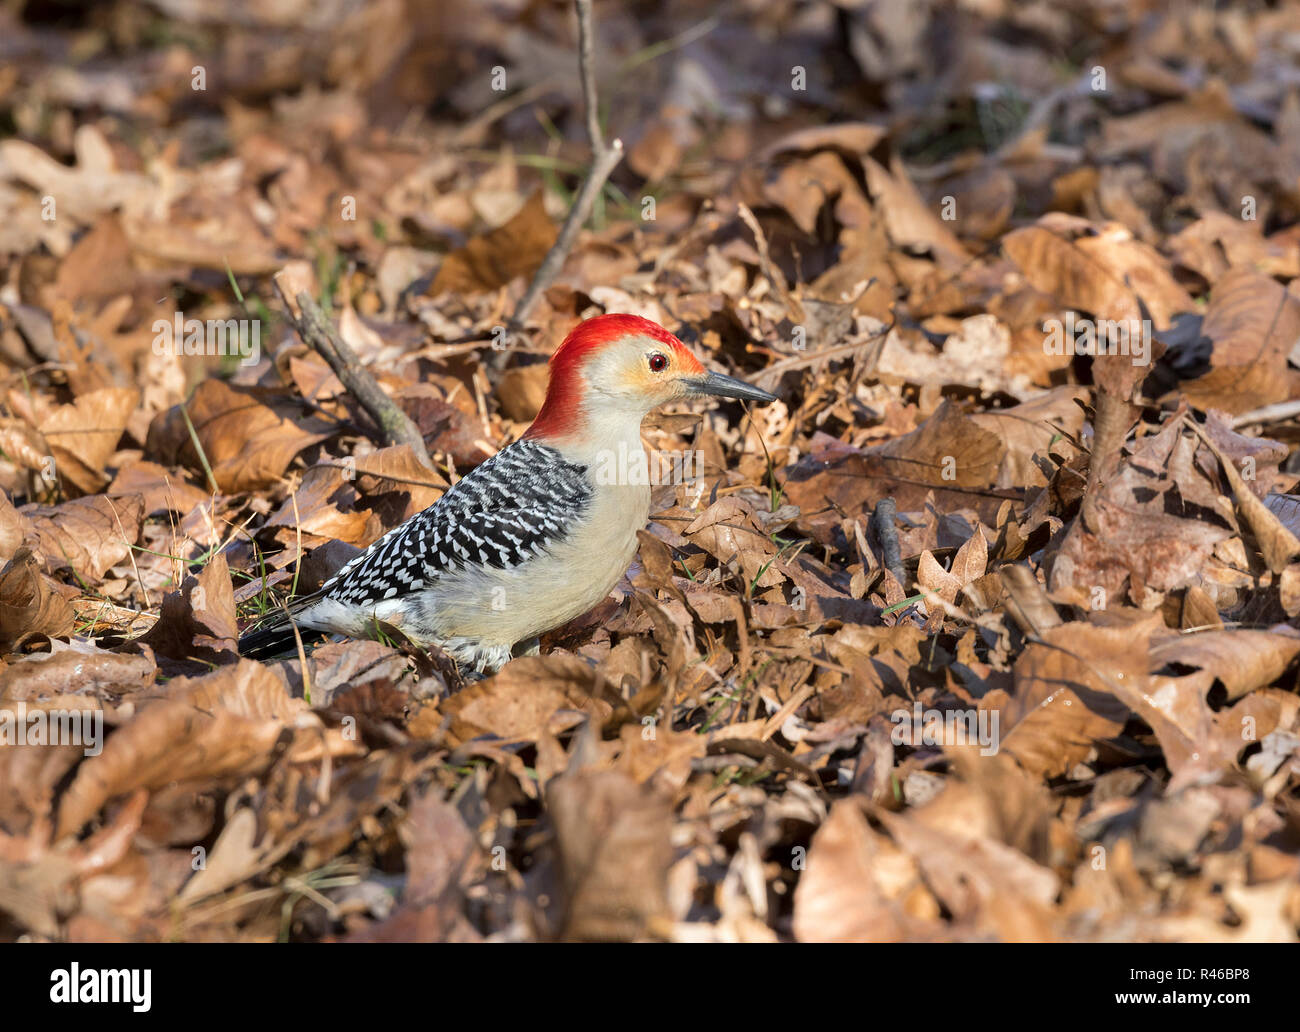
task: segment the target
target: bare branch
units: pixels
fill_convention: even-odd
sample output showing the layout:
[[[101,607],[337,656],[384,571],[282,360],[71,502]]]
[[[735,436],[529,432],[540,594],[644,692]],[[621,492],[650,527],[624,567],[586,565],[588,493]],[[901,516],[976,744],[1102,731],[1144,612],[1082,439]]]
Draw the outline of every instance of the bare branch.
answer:
[[[595,154],[605,149],[603,137],[600,127],[593,52],[594,46],[594,37],[591,0],[574,0],[578,19],[579,60],[588,137]]]
[[[341,336],[307,291],[300,291],[294,296],[286,295],[286,286],[277,275],[274,280],[301,339],[324,359],[341,382],[383,432],[386,440],[393,444],[407,444],[424,465],[433,468],[422,435],[416,426],[383,390]]]
[[[605,144],[599,125],[599,110],[593,54],[594,37],[591,0],[575,0],[579,32],[579,61],[583,92],[587,132],[593,155],[592,165],[577,194],[555,243],[546,256],[513,313],[513,322],[520,326],[530,313],[541,294],[557,276],[567,258],[607,179],[622,158],[624,148],[620,138]]]
[[[1300,400],[1293,400],[1273,404],[1259,408],[1235,417],[1232,422],[1233,428],[1257,424],[1280,422],[1300,415]]]
[[[896,522],[897,514],[896,501],[891,497],[886,497],[879,500],[874,510],[870,523],[881,549],[881,565],[894,576],[900,586],[906,589],[907,581],[906,572],[901,559],[901,552]]]

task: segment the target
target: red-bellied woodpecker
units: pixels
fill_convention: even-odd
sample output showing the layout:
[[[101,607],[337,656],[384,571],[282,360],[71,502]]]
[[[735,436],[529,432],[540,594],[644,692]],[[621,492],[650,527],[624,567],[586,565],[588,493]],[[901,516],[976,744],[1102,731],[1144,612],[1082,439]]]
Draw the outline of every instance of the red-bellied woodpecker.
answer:
[[[289,613],[241,637],[240,652],[252,656],[272,655],[294,644],[291,620],[303,629],[370,638],[386,624],[420,646],[440,646],[460,663],[483,673],[498,670],[521,646],[535,649],[535,637],[590,610],[614,588],[636,554],[637,534],[648,522],[651,488],[640,430],[643,417],[660,404],[701,395],[767,402],[775,400],[768,392],[705,368],[680,340],[653,322],[637,316],[613,314],[584,321],[569,334],[551,358],[548,391],[539,415],[522,437],[471,471],[431,506],[389,532],[338,571],[321,589],[290,604]]]

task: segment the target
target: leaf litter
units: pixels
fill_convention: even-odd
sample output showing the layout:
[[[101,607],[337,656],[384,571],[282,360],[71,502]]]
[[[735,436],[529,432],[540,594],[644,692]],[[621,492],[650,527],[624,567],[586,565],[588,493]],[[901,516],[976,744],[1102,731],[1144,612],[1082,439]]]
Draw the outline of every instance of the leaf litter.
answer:
[[[509,316],[552,244],[588,160],[568,5],[357,4],[305,32],[306,5],[149,5],[120,0],[47,21],[23,3],[0,12],[7,57],[0,108],[13,132],[0,154],[0,937],[61,940],[773,940],[1294,941],[1300,931],[1300,412],[1300,105],[1292,85],[1298,4],[1242,10],[1181,3],[1140,15],[1108,4],[752,5],[700,18],[689,4],[643,19],[626,3],[600,4],[598,71],[609,127],[629,148],[566,264],[520,327]],[[267,664],[237,656],[239,628],[306,590],[521,433],[542,402],[546,355],[579,320],[604,311],[638,312],[681,334],[708,361],[776,392],[774,406],[655,413],[644,436],[658,455],[692,460],[660,485],[635,565],[610,598],[489,679],[467,684],[451,664],[396,641],[337,641]],[[282,270],[304,285],[423,436],[434,465],[388,441],[340,380],[293,331],[271,279]]]

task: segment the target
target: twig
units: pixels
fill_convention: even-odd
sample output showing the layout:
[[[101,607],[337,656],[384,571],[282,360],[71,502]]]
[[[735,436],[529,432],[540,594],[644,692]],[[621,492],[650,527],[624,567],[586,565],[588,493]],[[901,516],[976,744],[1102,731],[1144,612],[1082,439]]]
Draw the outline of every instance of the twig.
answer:
[[[565,262],[607,179],[622,158],[624,150],[622,141],[618,138],[606,144],[600,129],[594,63],[592,56],[594,34],[592,25],[591,0],[575,0],[579,32],[579,61],[584,101],[587,132],[593,155],[592,165],[577,194],[555,243],[541,264],[513,313],[513,323],[521,326],[542,293],[556,277]]]
[[[744,202],[738,204],[738,216],[743,221],[753,234],[760,261],[760,269],[774,289],[796,324],[802,324],[807,321],[804,309],[798,298],[793,295],[788,288],[781,270],[772,264],[766,237],[755,215]]]
[[[557,83],[554,77],[549,76],[528,87],[490,106],[454,134],[453,143],[459,146],[479,138],[491,125],[511,112],[536,100],[555,87]]]
[[[408,444],[417,458],[427,467],[433,468],[422,435],[416,426],[382,389],[308,293],[300,290],[294,297],[286,293],[287,288],[277,275],[275,282],[297,331],[303,340],[324,359],[341,382],[384,433],[390,444]]]
[[[1233,429],[1247,425],[1280,422],[1300,414],[1300,399],[1277,403],[1259,408],[1235,417],[1232,422]]]
[[[765,387],[774,385],[785,372],[800,369],[821,362],[852,354],[855,359],[858,353],[872,346],[873,351],[866,364],[864,375],[870,375],[876,367],[888,333],[895,324],[891,323],[869,333],[865,339],[854,339],[847,343],[823,349],[815,349],[804,354],[783,359],[768,366],[754,377],[754,384]]]
[[[594,62],[592,56],[594,45],[594,34],[592,22],[592,0],[574,0],[578,22],[580,74],[581,74],[588,137],[595,152],[604,148],[603,136],[599,122]]]
[[[870,521],[871,526],[880,545],[882,565],[891,573],[902,587],[906,588],[906,573],[901,558],[901,552],[896,524],[897,513],[896,502],[891,496],[878,501]]]

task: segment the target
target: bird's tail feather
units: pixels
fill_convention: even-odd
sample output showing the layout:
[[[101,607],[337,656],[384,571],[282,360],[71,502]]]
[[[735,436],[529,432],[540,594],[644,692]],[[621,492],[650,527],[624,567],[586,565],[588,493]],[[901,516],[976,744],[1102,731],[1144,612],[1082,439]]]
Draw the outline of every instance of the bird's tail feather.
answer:
[[[238,644],[239,654],[248,658],[259,659],[271,658],[289,650],[296,650],[296,641],[292,625],[287,620],[248,630],[240,638]]]
[[[298,641],[292,622],[282,617],[278,620],[250,628],[239,638],[238,651],[241,656],[253,659],[269,659],[297,655]],[[326,635],[318,631],[299,627],[298,634],[302,639],[304,647],[310,648]]]
[[[241,656],[254,659],[265,659],[297,654],[297,641],[294,630],[295,623],[304,645],[315,644],[324,634],[303,626],[302,619],[306,613],[322,597],[322,589],[309,594],[297,597],[278,612],[269,613],[246,629],[238,640],[238,651]]]

